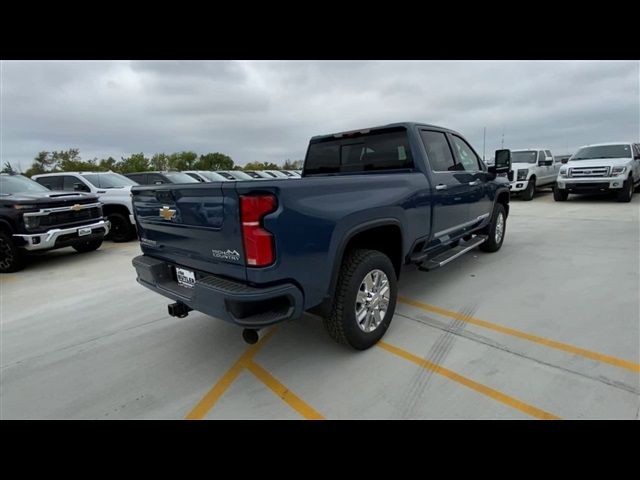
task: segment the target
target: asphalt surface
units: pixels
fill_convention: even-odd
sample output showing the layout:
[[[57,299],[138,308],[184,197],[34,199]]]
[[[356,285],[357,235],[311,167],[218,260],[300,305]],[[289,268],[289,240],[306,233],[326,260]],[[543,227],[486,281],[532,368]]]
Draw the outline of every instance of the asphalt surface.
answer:
[[[475,250],[436,271],[424,272],[408,266],[400,278],[400,302],[389,330],[380,345],[362,353],[335,344],[324,331],[321,320],[311,315],[263,332],[259,344],[249,348],[242,340],[240,328],[195,312],[181,320],[166,315],[167,300],[137,285],[131,259],[140,252],[137,243],[115,244],[107,241],[97,252],[79,254],[68,248],[32,259],[26,271],[0,276],[0,417],[4,419],[299,419],[303,418],[440,419],[516,419],[544,418],[640,419],[640,194],[628,205],[609,198],[575,197],[558,204],[547,191],[528,202],[513,198],[503,249],[492,255]]]

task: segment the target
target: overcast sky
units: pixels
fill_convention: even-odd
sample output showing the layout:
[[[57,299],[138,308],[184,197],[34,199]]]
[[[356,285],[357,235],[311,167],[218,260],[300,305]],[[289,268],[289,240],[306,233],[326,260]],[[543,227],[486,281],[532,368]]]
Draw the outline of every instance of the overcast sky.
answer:
[[[572,152],[582,144],[610,141],[638,141],[640,137],[640,62],[581,61],[577,62],[435,61],[253,61],[217,62],[168,61],[156,62],[113,61],[2,61],[1,66],[0,152],[3,165],[7,161],[26,170],[38,152],[79,147],[83,159],[126,156],[137,152],[152,153],[191,150],[201,153],[220,151],[231,156],[237,164],[303,158],[310,136],[403,121],[418,121],[449,127],[464,134],[482,155],[483,127],[486,127],[486,158],[500,145],[503,132],[505,148],[547,147],[557,154]]]

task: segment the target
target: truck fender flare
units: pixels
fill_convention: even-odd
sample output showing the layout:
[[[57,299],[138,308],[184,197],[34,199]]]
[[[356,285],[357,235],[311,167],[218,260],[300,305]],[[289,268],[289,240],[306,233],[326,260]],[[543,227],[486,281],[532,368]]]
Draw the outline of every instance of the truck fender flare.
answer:
[[[0,230],[5,230],[12,234],[16,231],[15,230],[14,226],[8,221],[4,219],[0,219]]]
[[[391,225],[399,227],[402,233],[402,223],[396,218],[391,217],[367,221],[351,227],[343,237],[338,244],[334,258],[335,259],[332,270],[329,287],[326,298],[330,302],[333,298],[338,277],[344,254],[347,245],[352,238],[359,233],[369,229],[384,226]]]

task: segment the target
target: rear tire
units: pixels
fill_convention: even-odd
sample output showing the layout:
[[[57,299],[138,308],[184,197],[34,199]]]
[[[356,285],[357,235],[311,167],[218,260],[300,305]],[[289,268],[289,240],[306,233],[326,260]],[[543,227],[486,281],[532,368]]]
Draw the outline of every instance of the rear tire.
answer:
[[[565,190],[567,189],[559,189],[556,185],[553,190],[553,194],[555,202],[556,201],[565,201],[568,199],[569,193]]]
[[[126,242],[132,239],[134,235],[134,229],[128,217],[120,213],[113,213],[107,216],[111,224],[109,235],[109,239],[117,243]]]
[[[498,251],[501,247],[503,243],[506,231],[506,219],[507,217],[505,207],[500,203],[496,203],[490,223],[484,232],[488,237],[486,241],[479,245],[479,249],[483,251],[492,253]]]
[[[84,253],[94,251],[98,249],[101,245],[104,240],[101,239],[97,240],[93,240],[80,243],[72,246],[79,253]]]
[[[634,186],[633,177],[630,175],[626,181],[624,182],[622,190],[617,194],[617,201],[627,203],[631,201],[633,194],[634,190]]]
[[[397,295],[397,283],[395,270],[391,261],[387,256],[377,250],[353,249],[346,254],[340,269],[334,300],[330,314],[324,318],[324,324],[330,336],[339,343],[347,344],[358,350],[365,350],[376,344],[385,333],[394,315]],[[366,283],[371,281],[371,289]],[[377,286],[375,280],[380,279]]]
[[[533,199],[535,192],[536,185],[536,181],[535,177],[532,177],[529,181],[529,182],[526,189],[522,192],[522,199],[525,201],[529,201]]]
[[[11,273],[16,272],[24,268],[24,255],[21,249],[16,246],[11,236],[4,232],[0,232],[0,273]]]

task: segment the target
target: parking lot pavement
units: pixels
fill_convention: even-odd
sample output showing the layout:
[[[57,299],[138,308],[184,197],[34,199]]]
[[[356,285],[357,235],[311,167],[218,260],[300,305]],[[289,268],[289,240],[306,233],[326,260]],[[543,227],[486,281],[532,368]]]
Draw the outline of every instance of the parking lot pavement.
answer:
[[[409,266],[400,279],[400,298],[393,323],[380,345],[365,352],[355,352],[336,344],[324,332],[321,320],[311,315],[261,332],[262,340],[251,348],[241,341],[241,329],[195,312],[181,320],[166,315],[166,300],[136,284],[131,258],[139,253],[138,243],[114,244],[106,241],[99,251],[80,255],[67,248],[32,260],[25,271],[0,277],[1,360],[0,417],[5,418],[207,418],[283,418],[395,418],[504,419],[535,418],[640,418],[640,194],[629,205],[607,198],[574,198],[558,204],[547,191],[529,202],[512,199],[505,243],[498,253],[471,252],[442,268],[428,273]]]

